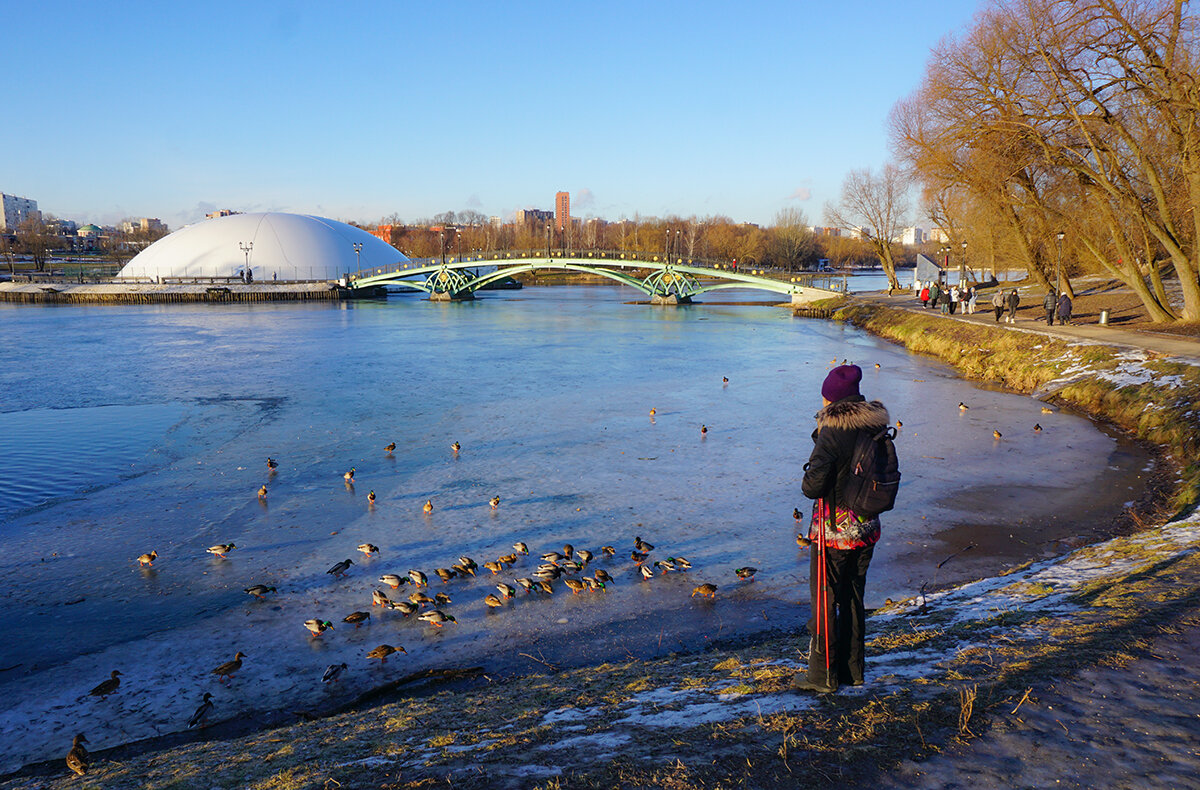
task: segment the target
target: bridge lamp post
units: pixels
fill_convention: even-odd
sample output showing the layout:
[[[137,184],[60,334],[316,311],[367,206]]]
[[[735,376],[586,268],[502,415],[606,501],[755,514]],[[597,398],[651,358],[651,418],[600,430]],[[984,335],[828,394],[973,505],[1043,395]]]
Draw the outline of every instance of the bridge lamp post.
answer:
[[[676,257],[681,257],[681,231],[678,229],[676,229],[675,234],[675,253]]]
[[[1062,279],[1061,274],[1062,242],[1065,236],[1064,232],[1060,230],[1056,235],[1057,243],[1056,281],[1056,294],[1062,294]]]
[[[253,241],[249,242],[239,242],[239,247],[241,251],[243,251],[245,258],[245,270],[249,269],[248,257],[253,247]]]
[[[439,237],[440,259],[443,266],[445,263],[445,235],[444,231],[439,231]]]

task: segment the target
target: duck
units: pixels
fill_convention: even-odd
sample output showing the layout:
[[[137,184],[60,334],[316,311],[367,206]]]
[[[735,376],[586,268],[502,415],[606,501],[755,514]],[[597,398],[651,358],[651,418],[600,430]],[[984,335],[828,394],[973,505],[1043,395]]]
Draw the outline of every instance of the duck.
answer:
[[[276,461],[272,457],[268,457],[266,462],[269,470],[273,472],[277,469],[278,465]]]
[[[218,682],[231,681],[232,677],[242,666],[242,658],[248,657],[238,650],[233,659],[222,664],[212,670],[211,674],[218,675]]]
[[[322,683],[328,684],[336,682],[341,675],[347,668],[347,664],[343,662],[340,664],[332,664],[327,666],[322,676]]]
[[[598,590],[604,590],[606,585],[593,577],[583,576],[580,580],[588,589],[593,591]]]
[[[236,544],[231,543],[227,544],[220,544],[212,546],[206,549],[207,552],[223,559],[225,559],[227,554],[236,548]]]
[[[412,583],[418,587],[428,587],[428,580],[426,574],[418,570],[414,570],[410,569],[408,572],[408,576]]]
[[[187,724],[188,730],[201,725],[203,721],[213,709],[212,694],[207,691],[203,696],[202,701],[189,720]]]
[[[793,513],[793,517],[797,522],[802,521],[803,515],[799,509],[800,508],[794,508]]]
[[[614,546],[606,545],[601,547],[601,551],[604,555],[609,556],[615,556],[616,550]]]
[[[376,500],[376,495],[373,489],[368,494],[367,498],[369,505],[374,505]]]
[[[117,670],[113,670],[109,678],[103,681],[95,687],[89,693],[90,695],[105,698],[110,694],[115,692],[119,687],[121,682],[119,677],[122,673]]]
[[[543,562],[556,564],[567,558],[565,556],[557,552],[552,551],[540,555]]]
[[[518,553],[522,555],[529,555],[529,550],[527,544],[524,542],[518,542],[513,544],[513,549]]]
[[[572,578],[568,578],[563,581],[572,592],[572,594],[577,594],[585,589],[584,583],[577,579]]]
[[[488,501],[492,511],[497,510],[500,503],[500,496],[494,496]]]
[[[494,594],[489,593],[485,596],[484,601],[489,608],[496,608],[503,607],[503,602]]]
[[[451,598],[446,592],[439,592],[434,594],[434,601],[436,606],[441,606],[453,603]]]
[[[389,604],[390,608],[396,611],[400,611],[404,617],[408,616],[419,611],[420,607],[419,605],[408,601],[390,601]]]
[[[382,644],[369,651],[366,655],[368,659],[379,659],[382,663],[386,663],[387,658],[397,652],[407,654],[407,651],[401,646],[393,646],[386,644]]]
[[[499,562],[493,561],[487,561],[482,565],[487,569],[491,571],[494,575],[500,573],[503,569]]]
[[[639,552],[648,554],[654,550],[654,546],[645,541],[638,535],[635,539],[635,549]]]
[[[353,485],[356,469],[357,468],[353,467],[343,475],[344,481]]]
[[[517,585],[521,587],[527,594],[532,593],[535,585],[534,581],[528,578],[523,577],[514,579]]]
[[[652,407],[649,412],[649,416],[653,417],[654,416],[656,415],[656,408]]]
[[[613,579],[607,571],[603,569],[597,569],[594,575],[597,580],[603,584],[608,584],[613,582]]]
[[[478,568],[478,564],[469,556],[464,555],[459,557],[459,563],[465,567],[469,568],[473,570]]]
[[[701,435],[703,436],[707,434],[708,430],[706,425],[702,424],[700,431]]]
[[[993,438],[998,440],[1002,438],[1002,435],[1000,431],[994,429],[992,433],[993,437]]]
[[[722,382],[723,384],[727,384],[729,383],[729,379],[726,375],[722,377]]]
[[[379,547],[370,543],[364,543],[357,546],[357,550],[368,556],[379,553]]]
[[[895,424],[895,426],[897,430],[902,429],[903,425],[902,421],[898,420],[897,420]]]
[[[753,577],[757,571],[757,568],[746,566],[737,568],[734,571],[736,576],[740,579],[747,580],[753,578]]]
[[[457,571],[446,568],[435,568],[435,575],[442,579],[443,583],[447,583],[453,578],[457,576]]]
[[[803,535],[797,535],[796,540],[797,545],[803,548],[806,548],[812,545],[812,541],[807,536]]]
[[[416,591],[409,595],[409,601],[417,605],[422,605],[427,604],[432,605],[435,603],[435,599],[420,591]]]
[[[874,363],[875,370],[876,369],[880,369],[881,367],[880,363]]]
[[[498,557],[498,561],[506,565],[511,565],[515,564],[518,558],[517,554],[514,553],[512,554],[505,555]]]
[[[79,776],[85,775],[90,766],[90,756],[86,749],[83,745],[87,740],[83,733],[79,733],[74,736],[71,748],[66,757],[66,763],[69,769]]]
[[[1041,408],[1041,413],[1046,414],[1053,414],[1054,410],[1048,407],[1044,406],[1042,407]]]
[[[650,580],[654,575],[654,573],[649,566],[641,565],[640,568],[641,574],[644,580]]]
[[[384,591],[375,588],[372,593],[372,606],[386,606],[390,603],[390,599]]]
[[[671,563],[678,568],[685,570],[690,570],[692,567],[691,563],[686,558],[680,557],[668,557],[667,562]]]
[[[505,599],[511,599],[515,597],[516,593],[516,588],[506,583],[501,582],[496,585],[496,588]]]
[[[309,619],[304,622],[304,626],[308,629],[313,637],[318,637],[322,635],[324,631],[328,630],[333,628],[332,622],[318,619]]]
[[[587,550],[576,550],[576,556],[581,563],[586,566],[587,564],[591,562],[594,556],[593,553]]]
[[[957,405],[961,412],[962,411],[968,410],[970,408],[965,403],[961,402]]]
[[[353,563],[351,559],[348,558],[337,563],[326,571],[327,574],[331,574],[337,578],[341,578]]]
[[[267,487],[264,483],[260,488],[257,493],[259,499],[266,499],[268,491],[267,492]]]
[[[653,566],[659,568],[663,574],[676,570],[676,565],[668,560],[661,560],[653,563]]]
[[[633,562],[637,565],[641,565],[645,560],[648,556],[648,553],[639,552],[635,550],[636,551],[631,551],[630,557]]]
[[[262,584],[256,584],[244,589],[244,592],[259,599],[263,599],[267,593],[273,593],[277,591],[275,587]]]
[[[460,575],[465,577],[466,575],[474,576],[475,572],[474,568],[459,564],[452,565],[452,569]]]
[[[389,585],[393,589],[397,589],[404,584],[409,583],[409,579],[400,576],[396,574],[384,574],[379,577],[379,582]]]
[[[453,615],[448,615],[438,609],[434,609],[421,613],[418,618],[435,626],[441,628],[445,622],[457,622]]]
[[[461,450],[461,446],[459,442],[455,440],[451,446],[452,451],[456,454]]]
[[[145,567],[152,567],[153,561],[157,559],[158,555],[155,549],[150,552],[141,555],[136,559],[140,566]]]
[[[556,566],[550,566],[546,567],[542,567],[534,571],[532,575],[539,580],[553,580],[558,578],[561,576],[562,570]]]
[[[1039,424],[1034,424],[1036,425],[1032,428],[1035,433],[1039,433],[1043,431],[1042,427],[1039,422]]]
[[[564,572],[577,573],[583,569],[583,565],[580,563],[573,560],[563,560],[559,566]]]
[[[718,589],[716,585],[710,583],[706,583],[697,586],[693,589],[691,597],[695,597],[697,595],[704,597],[715,598],[716,591]]]
[[[423,511],[426,513],[430,513],[433,511],[434,507],[431,499],[426,501],[426,502],[423,506]]]
[[[551,580],[547,579],[539,579],[536,581],[537,589],[546,594],[551,595],[554,593],[553,586]]]
[[[371,614],[365,611],[355,611],[343,618],[344,622],[354,624],[356,629],[360,627],[365,622],[369,621]]]
[[[392,454],[396,447],[395,441],[391,442],[383,448],[387,454]]]

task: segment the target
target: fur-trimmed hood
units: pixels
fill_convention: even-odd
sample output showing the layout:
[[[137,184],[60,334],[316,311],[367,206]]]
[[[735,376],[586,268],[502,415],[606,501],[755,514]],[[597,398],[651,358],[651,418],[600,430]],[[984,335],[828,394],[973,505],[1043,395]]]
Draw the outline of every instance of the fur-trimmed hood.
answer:
[[[815,415],[818,429],[825,428],[880,430],[887,427],[891,421],[888,412],[881,402],[855,398],[847,398],[833,403],[823,408]]]

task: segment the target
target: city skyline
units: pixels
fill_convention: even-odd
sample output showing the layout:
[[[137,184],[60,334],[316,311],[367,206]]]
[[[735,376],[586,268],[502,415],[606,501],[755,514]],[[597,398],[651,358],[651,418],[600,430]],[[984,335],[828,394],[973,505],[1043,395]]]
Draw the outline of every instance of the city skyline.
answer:
[[[886,119],[893,103],[917,88],[931,47],[970,21],[977,3],[941,1],[916,14],[888,3],[859,3],[830,9],[766,2],[739,13],[718,4],[576,8],[558,5],[428,7],[413,15],[411,8],[372,2],[346,14],[280,4],[246,7],[221,2],[201,9],[168,9],[135,2],[122,16],[84,13],[61,2],[12,9],[13,28],[28,31],[9,46],[19,70],[10,81],[13,112],[0,137],[10,156],[0,189],[36,200],[41,210],[68,219],[115,223],[127,217],[160,217],[174,229],[217,209],[293,211],[369,223],[393,213],[408,221],[464,208],[505,218],[524,208],[550,209],[555,191],[569,191],[574,217],[719,216],[766,225],[780,209],[799,208],[816,225],[850,169],[881,166],[887,156]],[[54,58],[44,57],[45,41],[55,42]]]

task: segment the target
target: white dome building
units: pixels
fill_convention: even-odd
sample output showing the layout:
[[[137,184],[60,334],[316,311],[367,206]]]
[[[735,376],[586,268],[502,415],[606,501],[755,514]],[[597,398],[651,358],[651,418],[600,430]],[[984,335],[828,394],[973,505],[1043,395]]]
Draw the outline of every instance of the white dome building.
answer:
[[[210,219],[185,227],[151,244],[124,266],[118,276],[132,278],[178,278],[237,277],[249,265],[255,282],[310,280],[334,280],[363,269],[388,266],[407,261],[405,256],[389,244],[359,228],[329,219],[314,216],[271,212],[238,214]]]

